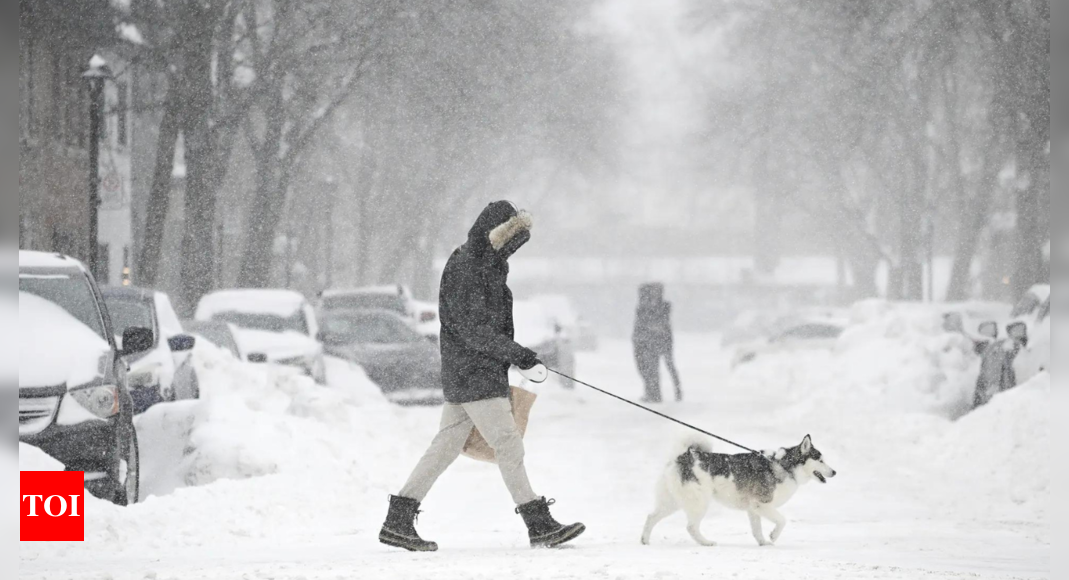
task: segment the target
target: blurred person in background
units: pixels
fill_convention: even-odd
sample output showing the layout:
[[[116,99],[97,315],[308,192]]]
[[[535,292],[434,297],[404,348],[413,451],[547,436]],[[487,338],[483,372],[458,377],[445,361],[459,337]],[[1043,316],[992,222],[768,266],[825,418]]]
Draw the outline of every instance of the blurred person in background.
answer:
[[[660,387],[660,361],[663,356],[674,384],[676,401],[682,401],[681,382],[674,362],[673,345],[673,336],[670,317],[671,304],[664,299],[664,286],[660,283],[646,283],[639,286],[639,299],[632,338],[636,363],[645,386],[645,395],[642,402],[659,403],[662,399]]]

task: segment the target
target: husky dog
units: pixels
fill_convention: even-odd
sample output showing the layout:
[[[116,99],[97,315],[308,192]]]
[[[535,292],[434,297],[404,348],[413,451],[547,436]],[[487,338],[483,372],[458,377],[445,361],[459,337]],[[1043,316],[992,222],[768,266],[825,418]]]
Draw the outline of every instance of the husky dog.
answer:
[[[777,509],[790,499],[801,484],[814,478],[824,484],[837,473],[823,461],[822,455],[812,444],[811,438],[808,434],[800,445],[771,452],[736,454],[714,454],[706,443],[693,443],[667,466],[657,485],[655,508],[646,521],[641,540],[644,545],[648,544],[652,530],[663,519],[682,508],[688,519],[687,530],[694,540],[704,546],[714,546],[715,542],[706,539],[699,529],[711,498],[726,506],[747,512],[753,535],[759,545],[766,546],[776,542],[786,525],[786,519]],[[775,526],[769,538],[764,538],[761,518],[769,519]]]

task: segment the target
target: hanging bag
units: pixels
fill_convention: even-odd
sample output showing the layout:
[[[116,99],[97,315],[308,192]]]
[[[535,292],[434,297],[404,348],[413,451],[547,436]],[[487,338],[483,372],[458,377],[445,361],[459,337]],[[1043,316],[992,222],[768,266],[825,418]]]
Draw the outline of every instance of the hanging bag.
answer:
[[[531,408],[537,396],[532,392],[512,385],[510,389],[510,400],[513,416],[522,439],[525,433]],[[492,463],[496,463],[495,453],[477,428],[473,428],[463,448],[462,454],[473,459]]]

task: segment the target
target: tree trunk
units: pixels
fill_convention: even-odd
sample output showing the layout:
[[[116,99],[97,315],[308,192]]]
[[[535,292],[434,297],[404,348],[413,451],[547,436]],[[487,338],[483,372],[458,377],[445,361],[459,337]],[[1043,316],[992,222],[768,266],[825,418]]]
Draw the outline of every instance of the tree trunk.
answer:
[[[914,153],[912,162],[907,169],[913,173],[903,181],[898,201],[899,221],[899,258],[895,274],[890,278],[897,283],[889,287],[888,298],[913,301],[923,300],[924,280],[924,271],[922,251],[923,245],[922,240],[926,233],[923,226],[924,214],[922,200],[923,183],[922,176],[926,175],[926,164]]]
[[[210,136],[211,105],[213,96],[212,75],[212,35],[215,25],[212,8],[196,2],[189,2],[184,5],[189,25],[184,53],[184,87],[185,93],[182,128],[184,138],[187,173],[185,199],[184,233],[182,241],[181,290],[182,301],[187,312],[192,309],[199,299],[212,288],[214,273],[215,196],[210,184],[213,155]]]
[[[166,220],[173,184],[174,160],[177,140],[179,133],[179,116],[181,105],[179,77],[171,76],[165,101],[163,113],[159,129],[153,177],[146,214],[145,232],[140,255],[137,260],[138,272],[138,284],[147,287],[156,287],[159,272],[160,256],[165,229]]]
[[[277,227],[281,219],[284,191],[280,191],[282,172],[279,158],[284,122],[283,99],[280,87],[275,86],[272,90],[265,109],[266,130],[256,153],[257,187],[246,225],[246,246],[239,275],[239,284],[244,287],[256,288],[267,286],[270,281],[272,254]]]
[[[972,263],[979,245],[980,237],[990,218],[990,211],[998,186],[997,176],[1000,168],[998,164],[989,161],[985,164],[983,180],[980,184],[976,199],[964,203],[966,216],[958,237],[946,300],[951,301],[961,301],[969,298],[969,287]]]
[[[1040,222],[1041,203],[1045,181],[1043,171],[1045,152],[1035,143],[1027,143],[1019,155],[1019,161],[1027,173],[1029,180],[1028,186],[1018,190],[1016,198],[1017,228],[1016,255],[1016,268],[1013,287],[1015,299],[1021,296],[1033,285],[1043,280],[1043,247],[1045,241]]]

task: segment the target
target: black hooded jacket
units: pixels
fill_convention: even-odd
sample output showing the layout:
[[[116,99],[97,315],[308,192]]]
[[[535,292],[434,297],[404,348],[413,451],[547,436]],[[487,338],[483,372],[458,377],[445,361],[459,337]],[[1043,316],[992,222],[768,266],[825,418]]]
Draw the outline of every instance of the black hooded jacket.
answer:
[[[441,325],[440,341],[442,365],[441,379],[445,398],[448,403],[463,403],[509,396],[508,370],[512,364],[526,369],[537,362],[536,353],[514,342],[513,311],[513,296],[507,285],[508,257],[529,238],[530,219],[520,215],[508,201],[492,202],[485,208],[469,231],[467,242],[452,253],[444,269],[440,285],[439,306]],[[491,231],[495,240],[491,244]]]

